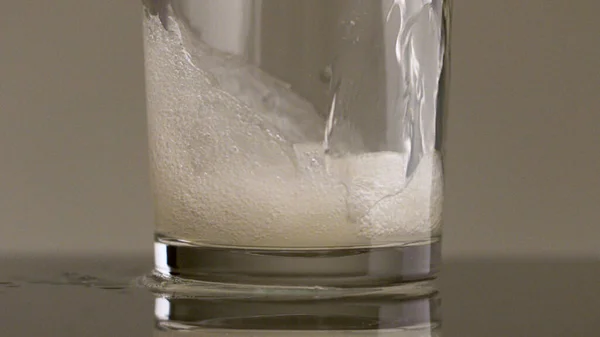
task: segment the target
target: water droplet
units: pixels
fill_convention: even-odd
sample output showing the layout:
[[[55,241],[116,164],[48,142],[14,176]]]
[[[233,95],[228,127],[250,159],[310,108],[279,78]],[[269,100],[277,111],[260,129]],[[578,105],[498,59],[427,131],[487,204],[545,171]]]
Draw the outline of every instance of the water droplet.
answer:
[[[124,290],[128,288],[126,286],[118,285],[99,285],[98,288],[106,290]]]
[[[331,81],[333,77],[333,72],[332,67],[331,65],[327,65],[320,73],[320,78],[323,83],[329,84]]]
[[[13,282],[7,281],[3,281],[1,282],[0,283],[0,287],[9,288],[16,288],[20,287],[20,284]]]

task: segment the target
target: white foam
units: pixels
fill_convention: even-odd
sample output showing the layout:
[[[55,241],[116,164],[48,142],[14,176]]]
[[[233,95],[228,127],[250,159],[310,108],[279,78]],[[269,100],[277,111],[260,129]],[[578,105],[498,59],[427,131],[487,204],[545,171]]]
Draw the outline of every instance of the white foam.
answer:
[[[429,235],[438,222],[441,198],[441,175],[438,155],[434,153],[426,155],[410,180],[406,180],[406,155],[393,152],[372,153],[333,159],[325,156],[321,142],[325,123],[310,104],[289,90],[286,85],[249,66],[227,62],[203,48],[186,43],[186,34],[171,17],[168,32],[156,17],[150,17],[145,20],[149,132],[158,229],[163,233],[210,244],[245,246],[296,247],[350,246],[389,241],[390,237],[401,237],[418,234]]]

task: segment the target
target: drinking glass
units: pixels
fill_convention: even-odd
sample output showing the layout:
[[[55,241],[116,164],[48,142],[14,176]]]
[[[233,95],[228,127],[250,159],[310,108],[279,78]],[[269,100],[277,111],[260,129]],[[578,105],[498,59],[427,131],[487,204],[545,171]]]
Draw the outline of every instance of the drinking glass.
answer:
[[[144,29],[149,140],[156,226],[154,278],[163,286],[213,293],[274,293],[299,296],[317,291],[332,296],[379,292],[416,296],[434,291],[433,283],[439,268],[442,219],[443,180],[442,169],[443,122],[446,110],[450,0],[144,0]]]

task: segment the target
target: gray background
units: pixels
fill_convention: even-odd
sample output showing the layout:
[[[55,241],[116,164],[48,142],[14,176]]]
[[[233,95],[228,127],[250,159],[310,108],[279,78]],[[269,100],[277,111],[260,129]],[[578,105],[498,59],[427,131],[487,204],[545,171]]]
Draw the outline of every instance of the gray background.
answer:
[[[453,73],[446,163],[447,193],[445,208],[445,253],[449,256],[575,256],[600,257],[600,42],[600,30],[597,20],[600,2],[593,0],[511,0],[501,1],[455,0],[453,39]],[[4,255],[27,251],[44,254],[82,254],[102,252],[150,252],[153,226],[147,166],[140,1],[107,0],[5,1],[0,5],[0,253]]]

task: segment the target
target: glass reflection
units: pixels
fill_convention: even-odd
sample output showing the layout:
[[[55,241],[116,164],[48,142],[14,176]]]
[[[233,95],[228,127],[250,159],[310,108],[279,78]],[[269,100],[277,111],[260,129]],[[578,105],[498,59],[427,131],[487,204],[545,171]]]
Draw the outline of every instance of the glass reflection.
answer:
[[[290,334],[297,336],[333,335],[372,336],[426,337],[441,336],[441,304],[439,292],[422,298],[380,297],[368,297],[319,300],[291,301],[265,298],[259,299],[225,299],[181,297],[171,294],[157,294],[155,300],[155,322],[154,337],[178,336],[183,333],[187,336],[280,336]]]

